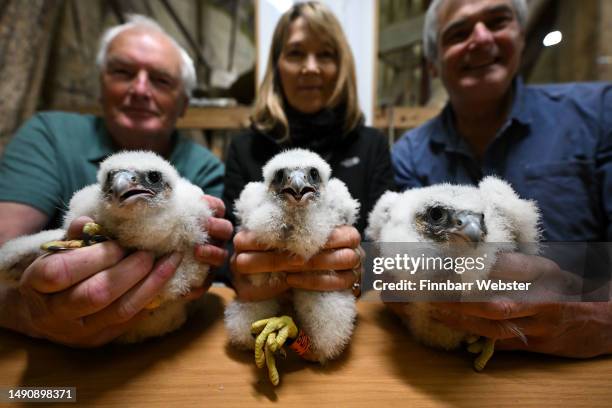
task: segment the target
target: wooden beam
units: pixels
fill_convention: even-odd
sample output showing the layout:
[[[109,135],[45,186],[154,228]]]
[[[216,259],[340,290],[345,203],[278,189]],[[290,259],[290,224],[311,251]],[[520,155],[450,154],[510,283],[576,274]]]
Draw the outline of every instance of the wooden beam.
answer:
[[[234,129],[240,129],[248,127],[250,122],[249,117],[253,108],[246,106],[224,108],[218,107],[190,107],[183,118],[179,119],[177,124],[177,128],[182,129],[206,129],[211,130]]]
[[[198,44],[180,18],[174,8],[169,2],[168,0],[161,0],[161,3],[164,7],[190,46],[198,61],[209,71],[211,67],[210,66]]]
[[[182,129],[225,130],[234,130],[243,129],[249,126],[252,107],[248,106],[238,106],[236,107],[190,107],[183,118],[180,118],[177,124],[177,128]],[[429,108],[401,107],[393,107],[391,115],[387,108],[375,110],[373,127],[384,129],[389,128],[389,119],[392,115],[393,128],[405,129],[417,127],[439,113],[439,109]],[[78,107],[58,108],[54,107],[55,110],[69,111],[87,114],[101,115],[100,107]]]
[[[238,106],[234,107],[189,107],[184,117],[180,118],[177,123],[177,129],[223,130],[242,129],[248,127],[250,122],[249,117],[253,109],[248,106]],[[53,110],[82,113],[83,114],[92,114],[98,116],[102,115],[101,108],[97,106],[81,107],[69,106],[71,107],[52,107]]]
[[[440,112],[439,109],[433,108],[405,107],[394,107],[392,108],[377,109],[375,113],[373,126],[377,128],[384,129],[389,128],[390,121],[393,125],[392,128],[405,129],[414,128],[419,126],[428,120],[436,116]],[[389,109],[393,109],[390,113]]]
[[[380,55],[395,51],[412,45],[421,41],[424,19],[424,15],[419,15],[397,23],[392,24],[380,30],[379,43],[379,53]]]
[[[608,81],[612,80],[612,26],[609,21],[612,21],[612,2],[608,0],[601,0],[600,5],[600,17],[598,25],[599,27],[599,50],[597,58],[597,79],[603,81]]]

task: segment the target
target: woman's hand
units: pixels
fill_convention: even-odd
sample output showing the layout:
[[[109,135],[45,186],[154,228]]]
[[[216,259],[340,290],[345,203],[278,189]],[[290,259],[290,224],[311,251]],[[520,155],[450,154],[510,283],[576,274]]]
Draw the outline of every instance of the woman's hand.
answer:
[[[218,198],[208,195],[204,195],[202,199],[206,201],[213,212],[213,216],[210,217],[202,227],[207,230],[210,239],[210,243],[195,246],[195,256],[200,262],[208,264],[214,267],[222,266],[226,260],[228,254],[224,244],[230,239],[233,232],[233,227],[230,221],[223,218],[225,211],[225,207],[223,201]]]
[[[360,246],[360,233],[352,226],[341,226],[334,229],[323,249],[307,261],[299,257],[277,250],[271,250],[260,244],[252,233],[243,231],[239,232],[234,238],[234,253],[230,260],[230,266],[233,278],[233,283],[239,299],[246,301],[256,301],[275,297],[290,288],[324,291],[346,290],[352,287],[354,283],[359,282],[361,274],[361,262],[363,251]],[[273,280],[272,283],[261,286],[254,286],[247,277],[252,273],[286,272],[285,280]],[[309,273],[315,271],[335,271],[331,274]]]

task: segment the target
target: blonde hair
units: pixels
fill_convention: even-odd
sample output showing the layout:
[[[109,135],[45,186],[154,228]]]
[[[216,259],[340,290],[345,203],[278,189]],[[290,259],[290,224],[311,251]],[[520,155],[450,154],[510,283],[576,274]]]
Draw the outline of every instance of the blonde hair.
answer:
[[[319,2],[310,1],[296,4],[289,10],[282,15],[273,33],[272,42],[265,74],[251,119],[255,128],[259,131],[266,133],[272,132],[281,137],[280,141],[287,141],[290,137],[287,117],[283,110],[285,103],[277,66],[283,47],[287,41],[290,25],[301,16],[312,33],[329,41],[337,53],[338,75],[335,87],[328,102],[328,107],[334,108],[341,105],[345,105],[345,113],[343,130],[345,134],[354,129],[364,119],[359,107],[356,83],[355,65],[352,53],[339,21],[329,9]]]

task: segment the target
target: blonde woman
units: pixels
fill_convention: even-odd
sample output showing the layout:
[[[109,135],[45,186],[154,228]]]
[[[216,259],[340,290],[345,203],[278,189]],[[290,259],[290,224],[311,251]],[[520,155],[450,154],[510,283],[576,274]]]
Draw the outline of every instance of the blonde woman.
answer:
[[[248,182],[262,180],[261,167],[273,156],[285,148],[300,147],[315,151],[331,164],[333,176],[345,182],[351,194],[361,202],[361,208],[357,228],[346,226],[337,228],[332,235],[326,249],[306,265],[289,265],[288,260],[273,251],[261,251],[247,233],[239,232],[234,239],[235,251],[231,261],[232,281],[241,300],[259,300],[274,296],[292,287],[314,290],[341,290],[355,285],[356,277],[351,270],[359,266],[360,259],[355,250],[360,244],[360,233],[365,227],[368,213],[383,192],[394,187],[389,151],[385,137],[377,130],[363,126],[363,115],[359,109],[354,61],[347,40],[337,19],[327,7],[317,2],[306,2],[295,5],[281,17],[274,31],[267,69],[252,117],[251,129],[233,139],[227,156],[224,195],[228,216],[233,223],[233,203]],[[288,273],[286,281],[270,288],[254,287],[242,276],[260,269],[264,263],[275,269],[266,272],[294,270],[306,271],[310,268],[336,270],[337,274],[324,276],[298,273]]]

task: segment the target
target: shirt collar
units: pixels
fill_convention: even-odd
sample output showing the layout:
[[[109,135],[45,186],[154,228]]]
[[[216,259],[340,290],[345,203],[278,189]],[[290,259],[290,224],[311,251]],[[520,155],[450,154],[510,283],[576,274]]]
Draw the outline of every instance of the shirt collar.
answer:
[[[429,139],[434,143],[445,146],[446,151],[462,153],[472,156],[471,150],[463,138],[460,137],[454,126],[454,113],[450,103],[448,101],[434,125]],[[511,125],[516,122],[522,125],[529,125],[532,120],[532,108],[529,99],[526,94],[526,90],[522,79],[519,75],[513,82],[513,90],[514,94],[511,111],[507,121],[496,137],[499,137]]]
[[[448,102],[442,111],[440,116],[432,129],[431,140],[434,143],[444,146],[445,150],[449,152],[460,153],[470,156],[472,155],[471,150],[464,139],[459,135],[454,126],[454,113],[450,104]]]
[[[519,76],[515,78],[513,83],[514,93],[514,97],[511,112],[509,116],[509,122],[516,121],[523,125],[529,125],[532,120],[533,107],[531,106],[534,102],[529,100],[522,77]]]

